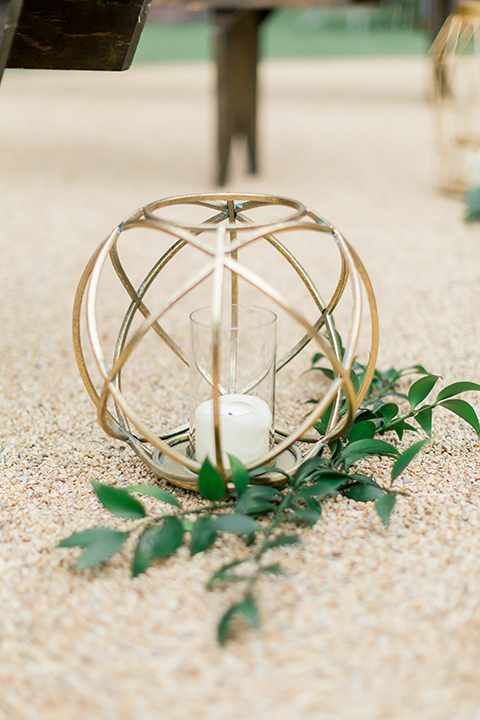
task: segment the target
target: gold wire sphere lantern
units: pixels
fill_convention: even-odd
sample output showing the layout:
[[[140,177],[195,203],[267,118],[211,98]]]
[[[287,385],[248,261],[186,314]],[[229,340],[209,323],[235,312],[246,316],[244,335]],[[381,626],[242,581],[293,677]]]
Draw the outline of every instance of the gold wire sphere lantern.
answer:
[[[480,0],[470,0],[454,4],[453,13],[448,17],[436,38],[430,51],[433,62],[433,73],[435,116],[435,128],[438,163],[439,185],[442,190],[457,195],[480,185]]]
[[[331,224],[298,201],[287,198],[256,194],[215,193],[172,197],[152,203],[136,211],[110,233],[87,264],[77,289],[73,314],[74,349],[82,380],[96,407],[99,424],[108,435],[128,444],[154,474],[184,488],[198,490],[200,433],[198,407],[191,407],[190,422],[161,433],[136,410],[125,389],[128,366],[147,338],[154,338],[153,361],[176,362],[190,377],[191,406],[196,403],[194,375],[210,395],[210,458],[230,488],[231,470],[226,450],[230,436],[249,438],[259,416],[255,409],[240,418],[224,418],[223,404],[228,400],[266,404],[257,397],[268,374],[271,391],[281,373],[306,350],[320,354],[330,365],[330,378],[323,394],[294,426],[284,427],[276,421],[268,431],[268,444],[259,456],[244,461],[248,469],[263,468],[256,482],[280,486],[284,481],[283,471],[293,472],[302,462],[319,454],[328,442],[345,433],[366,393],[374,373],[378,347],[378,318],[373,291],[365,268],[351,245]],[[280,316],[288,328],[278,339],[284,347],[279,358],[276,347],[273,353],[273,369],[255,370],[253,381],[236,381],[239,362],[255,365],[256,349],[244,358],[240,353],[242,301],[245,295],[247,312],[251,312],[251,294],[262,311]],[[185,325],[185,314],[195,316],[199,293],[203,293],[202,313],[207,314],[206,334],[208,359],[200,360],[173,335]],[[338,252],[337,267],[328,300],[324,300],[313,277],[318,270],[309,266],[319,242],[327,239]],[[111,311],[102,312],[100,287],[110,264],[110,280],[125,292],[126,311],[113,332],[113,350],[109,355],[103,339],[112,329]],[[148,247],[155,260],[136,282],[125,269],[129,255],[140,254],[134,240],[139,232],[148,232]],[[364,314],[369,314],[368,362],[361,386],[355,388],[350,380]],[[307,315],[289,294],[290,286],[277,287],[274,259],[287,263],[293,281],[299,284],[311,310]],[[349,328],[343,348],[332,317],[349,288]],[[330,416],[323,436],[312,428],[331,407]],[[230,380],[224,381],[222,354],[227,354]],[[302,262],[292,250],[302,248],[307,259]],[[230,340],[226,347],[221,331],[226,325]],[[120,254],[120,240],[126,243],[125,258]],[[201,215],[201,221],[189,219],[192,211]],[[245,336],[256,337],[247,324]],[[321,248],[321,258],[330,255]],[[166,322],[172,313],[171,329]],[[268,420],[273,423],[274,408]],[[226,388],[234,375],[234,384]]]

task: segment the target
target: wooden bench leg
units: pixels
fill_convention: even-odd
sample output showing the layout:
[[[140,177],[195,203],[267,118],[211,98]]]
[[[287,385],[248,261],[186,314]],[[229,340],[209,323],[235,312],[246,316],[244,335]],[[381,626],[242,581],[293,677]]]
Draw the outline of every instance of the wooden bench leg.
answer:
[[[0,0],[0,82],[7,63],[21,10],[23,4],[23,0]]]
[[[267,15],[269,11],[257,10],[215,10],[217,72],[218,132],[218,184],[224,185],[227,177],[229,157],[232,141],[235,136],[245,136],[247,144],[249,171],[253,173],[257,171],[256,113],[257,99],[258,28]]]
[[[434,40],[447,18],[450,11],[450,0],[434,0],[431,5],[430,17],[428,18],[427,25],[427,29],[430,35],[432,41]]]

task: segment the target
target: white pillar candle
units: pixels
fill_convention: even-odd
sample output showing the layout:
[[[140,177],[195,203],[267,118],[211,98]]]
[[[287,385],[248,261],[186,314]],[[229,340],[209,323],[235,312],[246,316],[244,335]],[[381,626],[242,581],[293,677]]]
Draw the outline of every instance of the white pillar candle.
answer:
[[[248,463],[257,459],[269,451],[269,434],[272,423],[272,414],[267,403],[258,397],[240,394],[229,394],[219,397],[219,415],[224,465],[229,467],[228,454],[235,456],[244,463]],[[195,416],[195,457],[201,464],[207,456],[214,465],[216,461],[215,451],[213,399],[200,404],[196,409]]]

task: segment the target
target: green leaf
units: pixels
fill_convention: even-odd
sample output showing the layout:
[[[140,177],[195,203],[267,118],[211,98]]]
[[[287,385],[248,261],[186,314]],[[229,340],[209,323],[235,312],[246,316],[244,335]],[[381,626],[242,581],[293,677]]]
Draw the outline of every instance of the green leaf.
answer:
[[[350,475],[342,471],[336,470],[329,467],[320,467],[316,473],[312,474],[311,479],[316,479],[333,484],[339,481],[345,480],[350,478]]]
[[[55,547],[61,548],[82,547],[86,547],[97,534],[99,538],[103,534],[110,533],[111,529],[103,527],[97,527],[74,533],[58,542]]]
[[[301,544],[301,539],[296,535],[290,535],[280,534],[273,539],[267,542],[264,547],[265,550],[271,549],[288,545],[292,545]]]
[[[318,473],[321,469],[325,469],[327,466],[327,461],[320,457],[313,457],[300,464],[292,478],[296,487],[303,483],[307,482]]]
[[[158,557],[165,557],[171,555],[179,548],[182,543],[184,532],[183,525],[179,517],[166,517],[163,521],[160,527],[160,531],[157,536],[155,542],[155,549]]]
[[[432,428],[432,415],[433,413],[432,408],[426,408],[422,410],[415,414],[415,419],[419,424],[426,434],[431,438]]]
[[[465,197],[466,207],[466,214],[464,218],[466,222],[474,222],[480,220],[480,187],[474,187],[466,193]]]
[[[337,462],[341,453],[343,445],[341,440],[338,438],[329,442],[328,445],[331,455],[331,460],[334,464]]]
[[[396,456],[400,453],[394,446],[387,442],[379,439],[378,438],[358,440],[349,444],[340,452],[339,460],[344,462],[346,470],[354,463],[370,455],[391,456]]]
[[[75,570],[86,568],[109,559],[120,549],[128,536],[130,532],[121,532],[111,528],[100,527],[90,529],[75,533],[64,539],[57,544],[57,547],[74,547],[78,546],[84,548],[84,552],[80,556],[74,567]]]
[[[396,403],[389,402],[384,404],[379,404],[377,408],[377,414],[380,414],[386,426],[388,424],[396,417],[399,409]]]
[[[229,455],[230,462],[232,475],[232,481],[240,497],[246,489],[249,483],[249,474],[246,468],[240,460],[233,456]]]
[[[367,502],[375,500],[383,496],[385,492],[377,483],[367,484],[357,483],[343,493],[344,495],[353,500],[361,502]]]
[[[340,478],[330,479],[332,480],[322,478],[313,484],[308,486],[304,486],[298,490],[297,497],[302,498],[316,497],[318,500],[329,495],[335,495],[342,484],[348,480],[349,475],[339,472]]]
[[[334,371],[330,368],[325,366],[313,366],[312,364],[311,370],[316,370],[322,372],[328,379],[333,380],[335,376],[335,375]]]
[[[402,439],[405,431],[409,431],[417,433],[417,429],[409,423],[403,419],[399,419],[390,424],[387,429],[395,432],[400,440]]]
[[[217,516],[214,520],[214,526],[217,531],[236,534],[248,534],[256,532],[259,528],[256,522],[250,516],[236,512]]]
[[[275,488],[259,485],[250,485],[245,491],[237,503],[235,509],[237,513],[258,514],[269,512],[275,509],[275,501],[281,499],[282,495]]]
[[[306,484],[307,483],[316,480],[320,480],[333,486],[337,485],[350,477],[345,472],[332,469],[327,466],[319,464],[317,459],[316,467],[311,467],[307,477],[302,478],[304,487],[312,487]]]
[[[147,570],[157,558],[166,557],[174,553],[182,543],[184,533],[184,529],[181,520],[175,517],[168,517],[159,525],[146,527],[140,537],[138,541],[133,560],[132,567],[132,575],[135,577]]]
[[[391,474],[392,481],[396,479],[404,470],[422,448],[428,440],[425,439],[418,442],[410,447],[403,453],[399,457],[394,464],[392,469]]]
[[[241,602],[233,604],[223,615],[219,623],[217,631],[218,642],[223,646],[233,635],[232,621],[235,617],[240,615],[251,627],[256,628],[260,627],[260,621],[257,607],[252,594],[249,592]]]
[[[232,638],[234,634],[232,626],[234,617],[237,613],[237,603],[235,603],[223,614],[219,622],[217,629],[217,639],[220,645],[224,646],[228,640]]]
[[[356,396],[360,387],[361,381],[361,380],[354,370],[352,369],[350,373],[350,378],[355,394]]]
[[[449,410],[471,425],[478,435],[480,435],[480,424],[474,409],[469,403],[461,399],[453,399],[449,400],[444,400],[439,404]]]
[[[387,493],[375,500],[375,508],[380,518],[386,527],[388,527],[390,522],[390,517],[395,505],[396,501],[396,493]]]
[[[330,418],[333,408],[333,402],[327,408],[318,421],[313,424],[314,430],[315,428],[320,435],[324,435],[326,432]]]
[[[260,620],[256,603],[254,598],[252,594],[248,593],[241,604],[238,607],[238,609],[243,615],[249,624],[254,628],[258,628],[260,625]]]
[[[423,365],[417,364],[410,366],[403,371],[402,370],[402,375],[406,374],[410,374],[413,372],[412,371],[416,373],[426,375],[430,375],[429,371],[425,369]]]
[[[273,472],[282,475],[289,481],[291,480],[291,476],[288,472],[281,468],[277,467],[273,467],[270,465],[263,465],[257,467],[253,469],[249,472],[249,476],[250,480],[254,480],[261,479],[262,475],[269,474]]]
[[[237,503],[236,507],[238,508],[241,502],[245,501],[250,498],[260,498],[264,500],[274,501],[282,497],[280,491],[276,488],[265,485],[250,485],[247,489],[240,500]]]
[[[375,422],[376,418],[377,420],[377,415],[369,409],[361,409],[363,410],[359,411],[355,417],[355,423],[363,422],[363,421],[367,420],[371,420]]]
[[[439,393],[436,399],[435,404],[439,403],[441,401],[463,392],[472,391],[480,391],[480,384],[472,382],[466,381],[462,381],[451,384],[442,389]]]
[[[277,563],[269,565],[260,568],[260,572],[265,573],[280,575],[281,575],[285,574],[283,568]]]
[[[191,556],[209,549],[215,541],[217,532],[214,519],[209,517],[201,517],[196,520],[192,532],[190,551]]]
[[[105,508],[113,514],[119,517],[127,519],[138,519],[146,516],[143,506],[137,499],[131,496],[127,490],[95,482],[92,483],[93,488],[99,500]]]
[[[212,501],[216,501],[220,500],[224,497],[226,490],[225,484],[219,471],[211,463],[207,456],[201,468],[198,479],[199,491],[203,498]]]
[[[321,359],[325,357],[325,356],[323,353],[317,352],[313,355],[311,362],[311,367],[313,368]]]
[[[399,451],[392,444],[382,440],[373,438],[375,439],[369,439],[359,440],[348,444],[341,453],[341,457],[342,459],[349,456],[349,455],[361,453],[365,455],[390,455],[395,456],[399,454]]]
[[[245,559],[239,559],[223,565],[212,575],[207,584],[207,586],[210,590],[217,582],[236,582],[245,580],[245,576],[236,575],[232,570],[245,562]]]
[[[349,433],[348,437],[350,442],[354,442],[358,440],[365,439],[371,439],[375,436],[376,432],[376,428],[375,423],[370,420],[366,420],[353,425]]]
[[[132,566],[132,575],[135,577],[144,572],[149,568],[156,558],[154,550],[155,539],[161,531],[160,527],[149,526],[144,529],[138,540],[135,551]]]
[[[140,484],[127,487],[127,491],[130,493],[134,492],[145,496],[149,496],[170,505],[180,507],[180,504],[177,498],[170,492],[156,485]]]
[[[307,526],[312,527],[317,522],[321,515],[321,506],[312,498],[306,501],[307,507],[305,508],[298,505],[292,505],[292,509],[296,518],[304,522]]]
[[[272,512],[276,510],[276,505],[270,502],[259,499],[253,499],[248,502],[248,505],[242,504],[242,508],[238,508],[239,512],[250,515],[254,517],[262,516]]]
[[[436,383],[439,377],[438,375],[433,375],[429,374],[413,383],[409,390],[408,395],[412,410],[416,408],[420,402],[422,402],[428,395]]]
[[[120,532],[114,529],[105,527],[95,527],[84,531],[76,532],[57,543],[56,547],[65,547],[69,548],[74,547],[87,547],[92,544],[103,541],[114,536],[121,535],[124,539],[130,534],[127,532]]]

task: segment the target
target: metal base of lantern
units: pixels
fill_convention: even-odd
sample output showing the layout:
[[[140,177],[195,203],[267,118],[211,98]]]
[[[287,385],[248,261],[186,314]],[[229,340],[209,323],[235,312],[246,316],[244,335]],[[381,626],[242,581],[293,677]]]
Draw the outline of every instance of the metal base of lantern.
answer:
[[[150,467],[161,477],[181,487],[192,490],[198,490],[198,475],[158,450],[155,450],[152,455]],[[301,449],[295,443],[286,450],[278,455],[271,464],[272,470],[259,478],[257,483],[272,486],[281,486],[285,484],[285,476],[275,469],[287,472],[291,471],[302,459]],[[170,438],[168,444],[181,454],[186,456],[190,443],[188,432],[184,432]],[[274,443],[278,443],[285,438],[281,435],[276,435]]]

